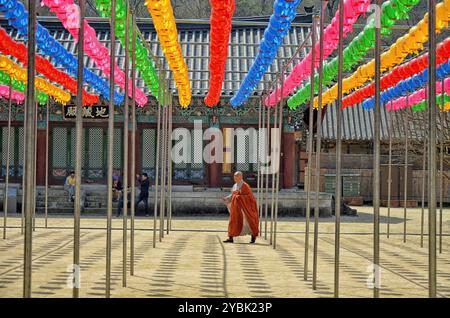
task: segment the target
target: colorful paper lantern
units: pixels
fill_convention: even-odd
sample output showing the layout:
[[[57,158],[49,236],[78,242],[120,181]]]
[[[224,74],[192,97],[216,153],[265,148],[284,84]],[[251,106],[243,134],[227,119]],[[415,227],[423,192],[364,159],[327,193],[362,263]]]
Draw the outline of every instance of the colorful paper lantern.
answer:
[[[36,42],[39,49],[46,55],[52,58],[54,64],[63,66],[69,75],[73,76],[77,76],[77,68],[78,64],[77,59],[73,54],[68,53],[66,49],[43,27],[37,22],[36,35]],[[28,37],[28,13],[25,9],[22,3],[15,0],[0,0],[0,12],[4,13],[5,17],[8,21],[10,25],[14,27],[19,33],[25,37]],[[83,77],[84,82],[90,85],[103,97],[107,100],[109,100],[109,86],[106,81],[86,68],[84,68]],[[123,100],[123,96],[115,91],[114,98],[115,104],[121,104]]]
[[[149,57],[149,53],[143,45],[138,37],[136,37],[135,44],[135,55],[136,67],[140,72],[140,76],[148,87],[152,95],[159,99],[159,80],[158,75],[155,69],[153,61]],[[124,48],[125,46],[125,34],[126,16],[127,8],[125,0],[116,0],[115,3],[115,27],[114,25],[116,36]],[[110,17],[111,13],[111,0],[95,0],[96,7],[102,17]],[[134,27],[130,17],[129,26],[130,24],[129,44],[130,53],[131,55],[132,43],[132,31]]]
[[[45,76],[50,81],[57,83],[75,95],[77,94],[77,81],[70,77],[70,76],[54,67],[48,60],[37,54],[36,57],[36,72]],[[16,58],[24,65],[28,64],[27,47],[22,43],[16,42],[8,35],[4,29],[0,27],[0,51],[6,55],[10,55]],[[83,90],[83,99],[84,105],[92,105],[99,102],[99,96],[90,94]]]
[[[219,101],[224,78],[225,67],[228,54],[228,46],[231,29],[231,20],[235,7],[234,0],[210,0],[211,8],[211,17],[210,21],[211,26],[210,39],[210,58],[209,69],[210,73],[209,86],[209,90],[207,95],[204,100],[206,105],[213,108]]]
[[[56,101],[64,105],[68,103],[71,99],[71,95],[57,87],[45,80],[41,78],[36,76],[35,81],[35,85],[38,90],[44,92],[50,96]],[[20,81],[26,83],[27,79],[27,71],[11,60],[4,56],[0,56],[0,70],[6,73],[13,78]]]
[[[392,71],[383,76],[380,80],[380,86],[381,90],[385,90],[395,85],[402,80],[406,79],[424,70],[428,65],[428,53],[409,61],[405,64],[394,67]],[[360,103],[365,99],[374,95],[374,83],[372,82],[371,84],[360,89],[346,96],[342,101],[342,106],[343,108]],[[437,65],[441,64],[450,58],[450,38],[447,39],[437,45],[436,54],[436,63]]]
[[[272,92],[268,100],[267,98],[264,104],[272,106],[281,99],[281,91],[283,91],[283,97],[289,96],[290,93],[306,78],[311,74],[311,64],[312,54],[311,51],[297,64],[296,64],[291,72],[284,81],[283,88],[278,87],[276,91]],[[344,0],[344,16],[343,33],[344,39],[353,29],[353,25],[358,19],[361,14],[365,13],[370,4],[370,0]],[[339,9],[331,21],[331,22],[324,30],[324,46],[323,55],[325,60],[337,47],[339,38]],[[315,50],[316,61],[314,61],[315,67],[318,67],[319,63],[319,59],[320,43],[316,43],[314,50]],[[326,74],[330,74],[329,67],[328,65]]]
[[[292,21],[295,17],[297,8],[301,1],[299,0],[276,0],[273,7],[274,9],[273,14],[271,15],[268,27],[264,30],[264,36],[261,42],[258,54],[243,81],[242,81],[238,91],[230,101],[232,107],[237,107],[242,105],[250,96],[264,75],[276,56],[278,48],[282,43],[283,38],[288,34]]]
[[[11,100],[15,103],[19,104],[23,103],[25,99],[25,95],[24,94],[14,90],[13,89],[10,94],[10,88],[11,87],[4,85],[0,85],[0,97],[2,97],[8,99],[11,97]]]
[[[94,62],[108,79],[110,75],[110,56],[108,50],[98,39],[95,31],[85,19],[84,24],[84,51]],[[75,5],[74,0],[42,0],[41,4],[49,7],[50,11],[55,13],[65,28],[69,31],[76,41],[78,41],[80,23],[78,14],[73,14],[73,9]],[[125,74],[115,62],[114,69],[115,69],[114,78],[115,83],[124,90],[125,88]],[[144,106],[147,102],[147,97],[141,89],[137,88],[135,90],[136,103],[140,106]],[[128,91],[129,97],[132,97],[132,88],[133,84],[130,79],[128,83]]]
[[[191,92],[187,66],[184,60],[181,48],[178,39],[178,33],[172,7],[170,1],[171,0],[151,0],[146,2],[149,11],[152,17],[153,23],[157,32],[161,46],[170,68],[172,70],[174,79],[178,89],[180,106],[184,107],[188,107],[191,100]]]
[[[371,20],[357,36],[347,45],[343,51],[343,71],[349,71],[374,47],[375,41],[375,21]],[[407,17],[409,12],[421,1],[419,0],[401,0],[404,5],[399,5],[399,0],[388,0],[382,9],[381,18],[382,35],[386,36],[389,32],[392,22],[382,16],[387,16],[387,12],[389,9],[389,18],[394,18],[391,9],[398,13],[394,16],[403,18]],[[310,98],[309,93],[309,89],[305,86],[298,91],[293,96],[289,98],[287,103],[290,109],[294,109],[300,105],[305,103]],[[332,63],[337,65],[338,57],[335,57],[332,61],[324,65],[323,78],[323,85],[328,85],[337,77],[337,67],[329,68],[327,64]],[[319,78],[317,74],[315,78]],[[317,87],[315,83],[315,91]],[[394,21],[397,22],[399,18]]]
[[[424,18],[415,26],[411,28],[407,34],[401,37],[385,52],[381,54],[381,71],[384,72],[391,69],[395,66],[402,62],[405,58],[411,54],[416,54],[422,50],[425,42],[428,41],[428,14],[426,14]],[[373,60],[368,63],[359,67],[352,75],[343,80],[343,93],[345,94],[362,86],[368,81],[372,79],[375,75],[375,62]],[[338,88],[336,83],[332,88],[322,94],[322,101],[325,106],[332,103],[337,99],[337,89],[332,92],[331,89]],[[439,27],[436,27],[436,32],[437,34],[448,27],[450,20],[450,15],[441,17],[445,20],[439,20]],[[436,12],[442,12],[446,9],[445,5],[450,3],[450,0],[443,0],[445,1],[436,5]],[[314,107],[317,107],[318,101],[317,96],[314,101]]]

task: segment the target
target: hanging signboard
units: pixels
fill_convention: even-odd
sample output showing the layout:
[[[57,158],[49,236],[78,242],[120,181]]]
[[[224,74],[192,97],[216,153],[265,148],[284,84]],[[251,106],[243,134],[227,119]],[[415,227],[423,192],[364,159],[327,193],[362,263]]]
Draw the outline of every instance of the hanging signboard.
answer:
[[[94,105],[96,106],[83,107],[83,119],[107,119],[109,116],[109,108],[108,106],[100,105]],[[63,107],[64,111],[63,113],[64,119],[75,119],[76,117],[76,113],[77,111],[76,106],[65,106]]]

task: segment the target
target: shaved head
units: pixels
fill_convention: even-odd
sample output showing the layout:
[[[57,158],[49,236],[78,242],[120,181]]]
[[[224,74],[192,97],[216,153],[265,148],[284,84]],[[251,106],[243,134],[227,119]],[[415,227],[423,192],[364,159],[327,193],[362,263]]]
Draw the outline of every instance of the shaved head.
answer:
[[[235,183],[240,183],[243,179],[243,173],[240,171],[236,171],[234,174],[234,179]]]

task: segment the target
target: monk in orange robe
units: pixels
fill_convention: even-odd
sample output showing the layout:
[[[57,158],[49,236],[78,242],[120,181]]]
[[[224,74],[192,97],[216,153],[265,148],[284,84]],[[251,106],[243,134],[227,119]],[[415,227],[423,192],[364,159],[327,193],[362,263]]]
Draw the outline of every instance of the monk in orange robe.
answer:
[[[249,185],[243,181],[243,173],[239,171],[234,174],[234,179],[235,183],[232,189],[232,194],[224,198],[225,203],[226,203],[230,213],[228,232],[229,238],[223,242],[228,243],[233,243],[233,238],[237,236],[251,235],[251,239],[250,243],[255,243],[256,238],[259,233],[259,218],[256,200]]]

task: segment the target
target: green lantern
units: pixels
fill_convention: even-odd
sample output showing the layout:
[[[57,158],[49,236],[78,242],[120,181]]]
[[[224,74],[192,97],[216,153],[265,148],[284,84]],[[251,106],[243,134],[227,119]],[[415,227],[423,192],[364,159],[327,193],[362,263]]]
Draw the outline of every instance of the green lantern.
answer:
[[[349,71],[366,55],[368,51],[374,47],[375,43],[375,21],[373,18],[357,36],[349,44],[343,51],[343,70]],[[408,14],[411,9],[421,1],[419,0],[391,0],[383,3],[381,17],[381,36],[387,36],[392,32],[391,27],[400,19],[408,18]],[[306,93],[310,90],[307,84],[288,100],[289,107],[293,108],[309,100],[309,94]],[[337,77],[337,56],[329,63],[336,63],[336,67],[332,66],[324,65],[324,80],[323,85],[328,85]]]
[[[140,75],[149,88],[152,95],[159,99],[158,93],[159,89],[159,80],[152,60],[148,58],[149,53],[148,52],[141,42],[139,38],[136,38],[135,45],[136,67],[140,71]],[[119,39],[123,47],[125,47],[125,31],[127,7],[125,0],[116,0],[115,5],[115,15],[116,19],[115,28],[116,35]],[[96,6],[98,10],[103,17],[109,17],[111,12],[111,0],[96,0]],[[132,34],[131,29],[135,26],[131,26],[130,31],[130,37],[129,35],[130,42],[129,47],[131,53],[132,43]],[[129,22],[131,24],[131,18]]]

